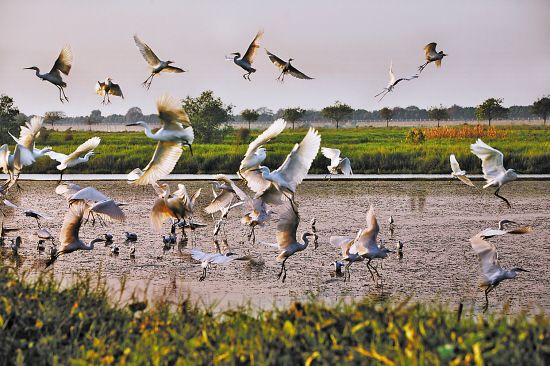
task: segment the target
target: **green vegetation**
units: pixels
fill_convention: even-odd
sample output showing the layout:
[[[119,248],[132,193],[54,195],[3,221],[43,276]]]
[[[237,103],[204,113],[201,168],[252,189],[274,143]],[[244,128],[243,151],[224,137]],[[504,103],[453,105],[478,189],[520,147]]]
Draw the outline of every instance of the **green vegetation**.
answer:
[[[548,97],[542,97],[537,100],[533,103],[532,109],[532,113],[538,116],[543,119],[544,123],[544,125],[546,125],[546,121],[550,112],[550,97],[546,96]]]
[[[326,107],[321,110],[321,115],[326,118],[335,121],[337,130],[339,127],[339,122],[347,118],[352,117],[354,111],[353,108],[346,104],[336,100],[335,104]]]
[[[259,118],[260,114],[256,111],[252,109],[243,109],[245,110],[241,111],[241,116],[247,123],[248,121],[248,128],[250,131],[251,126],[251,122],[255,122]]]
[[[507,114],[508,110],[502,106],[503,98],[489,98],[481,104],[476,107],[476,118],[479,120],[487,120],[490,127],[492,119],[499,118],[504,118]]]
[[[219,97],[216,97],[212,91],[205,91],[199,96],[195,98],[189,96],[182,101],[182,106],[187,113],[192,122],[195,136],[195,141],[206,143],[214,143],[221,142],[230,128],[225,124],[230,120],[233,105],[225,105]]]
[[[445,108],[441,105],[438,107],[432,107],[432,108],[428,110],[428,114],[429,118],[437,121],[437,127],[440,127],[440,121],[443,120],[447,120],[451,117],[450,116],[447,108]]]
[[[440,128],[442,138],[427,137],[423,143],[416,144],[405,141],[410,128],[392,128],[320,129],[323,146],[340,148],[344,156],[350,157],[355,173],[449,173],[448,156],[454,153],[464,169],[470,173],[481,173],[481,165],[479,159],[469,152],[469,145],[475,141],[474,136],[450,138],[448,132],[465,130],[460,127],[450,127]],[[67,173],[126,173],[137,167],[143,167],[149,162],[156,145],[141,132],[128,133],[87,132],[83,131],[57,132],[44,130],[37,143],[39,147],[50,145],[56,151],[68,153],[94,134],[103,138],[97,151],[101,154],[93,157],[89,163],[69,169]],[[524,173],[550,173],[550,146],[549,129],[545,127],[524,126],[506,127],[490,127],[503,134],[483,136],[484,141],[504,152],[506,166],[513,167]],[[247,148],[247,142],[258,135],[262,130],[252,130],[250,137],[241,135],[238,142],[235,133],[226,135],[221,143],[213,144],[194,144],[193,149],[195,156],[190,156],[186,149],[173,173],[203,174],[212,173],[235,173]],[[304,127],[287,131],[269,144],[269,152],[266,164],[272,167],[280,165],[295,143],[299,142],[308,131]],[[31,173],[57,173],[56,163],[47,158],[42,158],[24,172]],[[310,173],[325,173],[327,161],[320,153],[313,163]],[[2,135],[2,143],[11,142],[9,136]]]
[[[387,365],[442,364],[508,364],[541,365],[550,364],[550,320],[544,315],[527,316],[523,313],[512,315],[496,314],[486,316],[462,315],[444,306],[424,305],[405,302],[393,305],[383,300],[367,299],[349,304],[326,305],[314,299],[303,303],[295,303],[287,308],[260,310],[244,307],[218,312],[184,301],[176,306],[160,301],[146,309],[146,303],[134,300],[125,305],[111,302],[112,296],[103,284],[83,277],[74,285],[63,289],[51,276],[43,275],[31,281],[11,269],[6,260],[0,261],[0,357],[2,363],[18,365],[90,365],[128,364],[133,365],[264,365],[275,364],[290,365],[383,364]]]
[[[283,110],[282,117],[286,121],[292,123],[292,129],[295,129],[295,122],[299,120],[305,115],[306,111],[306,110],[303,109],[298,107],[299,108],[288,108]]]
[[[379,112],[380,116],[386,121],[386,127],[389,127],[389,122],[393,117],[394,111],[386,107],[383,107]]]

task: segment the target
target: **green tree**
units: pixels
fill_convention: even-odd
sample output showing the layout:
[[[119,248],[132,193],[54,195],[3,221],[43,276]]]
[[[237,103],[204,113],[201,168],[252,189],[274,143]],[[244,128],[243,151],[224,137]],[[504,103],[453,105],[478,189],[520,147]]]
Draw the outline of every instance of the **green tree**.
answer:
[[[189,96],[182,101],[183,107],[188,114],[194,130],[197,141],[205,143],[220,142],[225,134],[230,128],[225,124],[230,120],[233,107],[232,105],[225,105],[219,97],[215,97],[212,91],[208,90],[203,92],[199,97],[193,98]]]
[[[349,105],[339,102],[341,101],[336,101],[335,104],[326,107],[321,110],[321,115],[326,118],[327,118],[336,122],[336,128],[339,129],[339,122],[344,119],[351,116],[354,110]]]
[[[428,110],[428,115],[430,119],[438,121],[437,122],[437,127],[440,127],[440,121],[443,120],[448,120],[450,117],[448,110],[441,105],[438,107],[433,107]]]
[[[50,123],[52,128],[53,128],[54,121],[55,122],[62,119],[66,117],[65,113],[61,111],[48,111],[50,112],[46,112],[44,116],[44,123]]]
[[[13,98],[9,97],[8,95],[2,94],[0,97],[0,121],[6,123],[14,122],[16,116],[20,113],[18,108],[14,106],[14,102]]]
[[[547,96],[545,97],[540,98],[534,102],[531,108],[532,109],[532,113],[540,117],[544,120],[544,124],[545,126],[549,113],[550,115],[550,97]]]
[[[292,129],[296,128],[295,127],[295,122],[302,118],[306,112],[305,110],[298,107],[299,108],[290,108],[284,109],[282,116],[286,121],[290,121],[292,124]]]
[[[256,111],[252,109],[245,109],[241,112],[241,116],[244,120],[248,122],[248,128],[250,131],[251,127],[251,122],[255,122],[259,118],[260,114]]]
[[[386,122],[386,127],[389,127],[389,122],[393,117],[394,113],[393,110],[390,109],[386,107],[380,109],[379,112],[380,117],[384,119]]]
[[[484,119],[488,120],[489,127],[491,124],[491,120],[498,118],[505,117],[507,114],[507,109],[502,106],[503,98],[489,98],[481,104],[476,107],[476,112],[475,112],[477,120],[484,120]]]

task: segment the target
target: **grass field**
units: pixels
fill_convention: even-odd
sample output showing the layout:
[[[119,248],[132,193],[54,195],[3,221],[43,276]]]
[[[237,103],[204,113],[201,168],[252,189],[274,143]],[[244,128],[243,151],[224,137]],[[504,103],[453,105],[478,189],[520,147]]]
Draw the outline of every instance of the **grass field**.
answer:
[[[294,303],[290,307],[268,310],[240,308],[219,312],[184,301],[177,305],[160,302],[143,310],[145,303],[115,304],[111,299],[117,299],[104,286],[84,276],[72,287],[62,288],[48,274],[31,281],[10,268],[8,259],[0,260],[0,359],[2,364],[27,365],[126,365],[267,365],[271,364],[292,365],[380,364],[389,365],[443,364],[460,365],[507,364],[542,365],[550,363],[550,320],[544,315],[527,316],[523,314],[463,315],[459,321],[456,310],[434,304],[426,305],[406,302],[391,305],[383,300],[372,299],[329,307],[312,299],[305,303]]]
[[[419,144],[407,142],[406,137],[411,128],[395,127],[391,128],[319,129],[322,136],[322,146],[336,147],[342,150],[342,155],[351,158],[354,173],[448,173],[450,169],[448,159],[450,153],[455,153],[462,167],[470,173],[481,173],[481,165],[479,159],[469,152],[469,145],[475,141],[475,136],[462,137],[459,127],[446,127],[452,137],[438,136],[432,132],[427,134],[432,137]],[[97,151],[101,154],[94,157],[90,163],[73,168],[68,172],[97,173],[126,173],[137,167],[143,168],[149,161],[156,145],[142,133],[53,132],[43,131],[38,146],[50,145],[57,151],[67,153],[93,135],[101,136],[102,142]],[[535,126],[499,126],[495,137],[484,137],[484,141],[504,152],[506,167],[512,167],[524,173],[550,173],[550,128]],[[236,144],[235,134],[230,134],[222,144],[194,144],[194,157],[185,151],[173,173],[205,174],[210,173],[235,173],[248,144]],[[307,131],[302,129],[286,131],[274,141],[268,144],[269,151],[266,165],[274,167],[280,164],[295,143],[300,141]],[[56,173],[55,163],[46,158],[39,161],[25,172],[30,173]],[[325,173],[329,161],[319,154],[309,173]],[[260,133],[260,129],[251,132],[250,140]]]

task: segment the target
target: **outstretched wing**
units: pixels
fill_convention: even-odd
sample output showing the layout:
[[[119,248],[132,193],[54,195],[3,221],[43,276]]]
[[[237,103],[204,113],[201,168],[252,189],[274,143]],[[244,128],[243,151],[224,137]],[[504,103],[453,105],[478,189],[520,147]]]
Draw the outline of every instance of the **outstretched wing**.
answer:
[[[116,96],[119,96],[123,98],[124,100],[124,97],[121,89],[119,85],[120,84],[116,84],[112,83],[109,92],[109,94]]]
[[[243,59],[251,65],[253,62],[254,57],[258,48],[260,47],[259,45],[259,41],[263,35],[263,31],[261,29],[256,35],[253,41],[252,41],[243,57]]]
[[[309,171],[310,167],[320,148],[321,138],[317,130],[310,128],[308,132],[302,141],[294,146],[293,150],[288,154],[286,159],[282,165],[275,172],[279,173],[289,184],[292,190],[295,190],[297,185],[300,184]]]
[[[163,67],[162,72],[173,73],[182,73],[186,71],[178,67],[172,66],[168,66],[164,68]]]
[[[282,60],[282,59],[270,52],[266,49],[267,54],[269,58],[274,65],[281,70],[283,70],[286,64],[286,62]]]
[[[230,205],[235,195],[231,192],[224,190],[224,191],[211,201],[211,202],[204,210],[206,213],[211,214],[217,212]]]
[[[459,173],[463,172],[461,170],[458,162],[455,155],[451,153],[450,158],[450,165],[453,173]]]
[[[389,73],[389,80],[388,85],[390,86],[395,84],[396,78],[393,72],[393,63],[391,60],[390,64]]]
[[[111,199],[101,201],[97,202],[94,205],[90,206],[90,211],[100,215],[105,218],[106,217],[113,220],[124,221],[125,219],[125,215],[118,205],[115,201]]]
[[[331,244],[336,247],[340,248],[340,249],[342,253],[342,257],[345,258],[349,255],[348,254],[349,249],[353,243],[354,239],[354,237],[344,236],[331,236],[329,240],[330,244]]]
[[[61,51],[51,70],[50,69],[50,74],[54,74],[59,76],[59,71],[66,75],[68,75],[71,69],[73,60],[73,56],[70,49],[67,45]]]
[[[279,216],[279,220],[277,226],[277,232],[276,236],[279,249],[284,250],[290,245],[296,242],[296,234],[300,219],[298,215],[294,210],[290,203],[286,203],[282,211]]]
[[[159,65],[161,61],[160,60],[155,54],[150,47],[146,44],[135,34],[134,36],[134,40],[136,45],[144,58],[149,65],[154,68],[155,67]]]
[[[346,157],[345,159],[344,157],[340,163],[340,167],[342,171],[343,175],[347,176],[349,175],[353,175],[353,173],[350,160]]]
[[[379,232],[379,226],[375,215],[373,206],[371,205],[369,210],[367,214],[367,228],[361,231],[358,235],[355,241],[355,244],[361,254],[367,253],[377,247],[376,239]]]
[[[79,232],[86,205],[82,202],[71,205],[66,213],[62,226],[59,237],[61,245],[60,251],[63,251],[64,247],[69,244],[79,240]]]
[[[92,137],[82,144],[72,153],[67,156],[67,160],[72,160],[84,155],[89,152],[94,150],[100,144],[101,140],[99,137]]]
[[[299,79],[304,79],[309,80],[313,79],[313,78],[306,75],[297,69],[292,65],[289,65],[288,73],[293,76]]]
[[[32,151],[34,146],[35,139],[39,136],[43,123],[43,118],[36,116],[31,118],[31,120],[24,125],[20,127],[20,132],[19,139],[15,139],[16,143],[17,143]]]
[[[265,144],[280,134],[285,129],[286,125],[286,121],[283,119],[277,119],[253,141],[249,145],[245,157],[252,155],[259,147]]]
[[[500,272],[501,268],[498,262],[498,256],[496,247],[491,243],[479,237],[476,236],[470,239],[471,245],[474,252],[478,255],[480,259],[482,275],[488,280],[496,273]]]
[[[99,96],[104,96],[105,94],[105,83],[103,82],[97,82],[95,88],[96,94],[101,95]]]
[[[137,168],[128,174],[128,180],[130,184],[144,185],[151,184],[165,177],[172,172],[182,153],[181,143],[177,142],[163,141],[159,141],[152,158],[148,165],[143,170]]]
[[[340,160],[340,155],[341,151],[339,149],[333,148],[322,147],[321,149],[321,153],[327,158],[331,160],[331,166],[336,166],[339,164]]]
[[[109,200],[109,197],[108,197],[104,194],[93,187],[85,187],[72,195],[69,199],[71,201],[77,200],[90,201],[98,202],[99,201]]]
[[[471,150],[476,156],[482,160],[482,169],[486,180],[492,179],[496,177],[501,174],[504,174],[506,171],[503,165],[503,154],[498,150],[493,148],[485,143],[481,139],[477,139],[476,143],[470,145]]]
[[[436,47],[437,43],[433,42],[428,44],[424,47],[425,54],[427,58],[430,54],[437,52],[436,51]]]
[[[161,232],[162,223],[167,219],[171,217],[176,217],[166,204],[165,200],[161,198],[157,198],[152,208],[150,216],[151,224],[154,229],[158,232]]]
[[[182,124],[185,124],[185,126],[190,126],[190,121],[188,115],[182,107],[181,103],[175,98],[171,96],[167,95],[162,95],[157,101],[157,109],[159,117],[161,124],[165,129],[170,130],[180,130],[183,128]]]

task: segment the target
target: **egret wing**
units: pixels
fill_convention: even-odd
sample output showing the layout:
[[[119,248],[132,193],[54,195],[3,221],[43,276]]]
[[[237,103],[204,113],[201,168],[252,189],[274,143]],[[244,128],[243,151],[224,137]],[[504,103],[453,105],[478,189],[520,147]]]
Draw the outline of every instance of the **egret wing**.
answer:
[[[103,200],[96,203],[90,207],[90,211],[107,217],[113,220],[121,221],[125,221],[125,215],[118,205],[115,201],[111,199],[106,199],[108,200]]]
[[[105,83],[103,82],[97,82],[95,86],[95,90],[97,95],[104,96],[105,94]]]
[[[297,188],[295,187],[302,182],[310,168],[312,163],[320,148],[321,138],[318,132],[311,127],[302,141],[294,146],[293,150],[288,154],[286,159],[282,165],[275,172],[281,175],[283,179],[287,182],[293,191]]]
[[[296,243],[296,234],[300,219],[298,215],[294,210],[291,204],[287,203],[279,216],[279,220],[277,226],[277,232],[276,236],[279,249],[284,250],[290,245]]]
[[[17,143],[32,151],[34,149],[34,145],[35,139],[39,136],[43,123],[43,118],[36,116],[31,118],[31,120],[24,125],[20,127],[20,132],[19,139],[15,139]]]
[[[172,66],[168,66],[164,68],[163,67],[162,72],[173,73],[182,73],[186,71],[178,67]]]
[[[166,204],[165,199],[157,198],[152,208],[150,216],[151,225],[157,232],[161,232],[162,223],[167,219],[175,216]]]
[[[32,151],[21,145],[17,144],[14,150],[13,158],[14,156],[13,163],[14,169],[19,172],[24,166],[28,166],[35,162],[35,159]]]
[[[357,238],[356,236],[355,245],[360,253],[364,254],[377,248],[377,244],[376,240],[379,232],[379,226],[375,215],[373,206],[371,205],[369,210],[367,214],[367,228],[359,232]]]
[[[82,189],[81,189],[70,197],[70,200],[77,200],[94,201],[96,202],[100,201],[109,200],[109,197],[99,191],[93,187],[86,187]]]
[[[81,188],[78,184],[70,183],[64,183],[58,185],[55,190],[55,193],[63,196],[68,200],[76,193],[81,190]]]
[[[128,174],[129,183],[140,185],[145,185],[150,184],[164,178],[171,173],[182,154],[181,142],[159,141],[152,158],[148,165],[142,170],[138,168]]]
[[[134,40],[136,45],[144,58],[149,65],[154,68],[155,67],[159,65],[161,61],[155,54],[150,47],[146,44],[135,34],[134,36]]]
[[[71,205],[66,213],[59,236],[61,246],[59,251],[63,251],[67,245],[79,240],[79,231],[81,226],[82,220],[86,206],[84,203],[78,203]]]
[[[339,165],[340,165],[340,168],[345,176],[352,175],[353,175],[353,173],[350,160],[346,157],[347,158],[343,158]]]
[[[321,149],[321,153],[327,158],[331,160],[331,165],[337,165],[339,161],[341,152],[339,149],[333,148],[322,147]]]
[[[9,172],[8,162],[9,158],[9,148],[8,144],[5,144],[0,147],[0,167],[5,174],[8,174]]]
[[[268,189],[271,183],[262,177],[262,173],[258,170],[249,170],[241,173],[246,181],[247,185],[254,193],[263,192]]]
[[[482,275],[488,280],[496,273],[502,270],[498,262],[498,256],[496,247],[491,243],[477,236],[470,239],[471,245],[474,252],[478,255],[480,260],[481,266]]]
[[[182,107],[180,102],[175,98],[171,96],[167,95],[162,95],[157,101],[157,109],[160,121],[164,128],[168,130],[183,130],[182,124],[185,124],[186,126],[190,126],[190,121],[188,115]]]
[[[46,155],[51,159],[56,161],[60,163],[62,163],[67,159],[68,155],[61,153],[59,153],[54,151],[50,151],[45,154]]]
[[[99,137],[92,137],[82,144],[72,153],[67,156],[66,160],[71,160],[76,159],[82,155],[86,155],[85,154],[94,150],[100,144],[101,140]]]
[[[450,165],[453,173],[458,173],[462,172],[460,168],[459,164],[455,156],[455,154],[451,154],[450,157]]]
[[[243,59],[251,65],[253,63],[254,57],[258,48],[260,47],[259,44],[260,39],[263,35],[263,31],[261,29],[256,35],[253,41],[252,41],[243,57]]]
[[[477,139],[476,143],[471,145],[471,150],[476,156],[482,160],[482,169],[486,180],[492,179],[496,177],[501,174],[504,174],[506,171],[503,165],[503,154],[498,150],[493,148],[482,141],[481,139]]]
[[[393,72],[393,63],[391,60],[390,64],[389,73],[389,80],[388,84],[389,86],[394,85],[395,81],[396,83],[396,78]]]
[[[72,66],[73,56],[70,48],[66,45],[61,51],[50,72],[50,74],[54,74],[59,76],[59,71],[66,75],[68,75],[70,71]]]
[[[291,75],[299,79],[305,79],[309,80],[313,79],[313,78],[306,75],[291,65],[289,65],[288,72]]]
[[[285,129],[286,125],[286,121],[283,119],[279,119],[275,121],[254,140],[250,143],[246,153],[245,157],[252,155],[257,149],[279,135]]]
[[[211,214],[217,212],[230,205],[234,197],[234,193],[224,190],[224,191],[211,201],[211,202],[204,210],[206,213]]]
[[[267,53],[269,58],[274,65],[278,68],[282,70],[283,70],[286,64],[286,62],[272,53],[267,50],[266,51]]]
[[[109,94],[116,96],[119,96],[123,98],[124,100],[124,97],[121,89],[119,85],[120,84],[112,84],[109,91]]]
[[[428,44],[424,47],[425,54],[427,58],[431,53],[435,53],[436,51],[436,47],[437,43],[433,42]]]
[[[455,175],[456,179],[457,178],[465,184],[469,186],[475,187],[475,185],[473,183],[467,176],[463,175]]]

